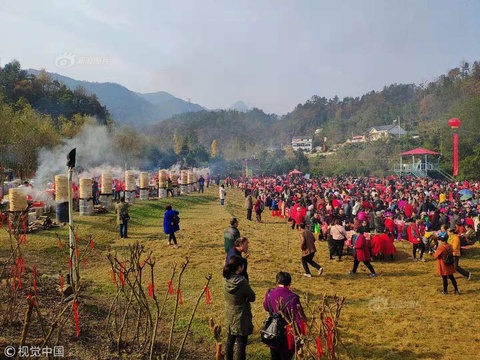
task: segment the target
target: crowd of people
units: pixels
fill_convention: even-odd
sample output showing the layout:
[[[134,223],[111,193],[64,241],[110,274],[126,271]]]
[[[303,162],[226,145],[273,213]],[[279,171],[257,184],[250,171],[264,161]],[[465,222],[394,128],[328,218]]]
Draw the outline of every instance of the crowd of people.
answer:
[[[356,275],[359,264],[363,262],[372,277],[378,276],[370,261],[372,257],[395,261],[396,242],[407,241],[412,244],[411,262],[425,261],[425,254],[431,254],[436,261],[438,274],[443,280],[442,294],[448,294],[448,278],[452,284],[456,295],[460,294],[454,274],[457,272],[467,280],[471,280],[472,273],[461,268],[459,262],[463,253],[476,242],[479,229],[480,183],[460,182],[450,182],[438,180],[390,177],[385,179],[351,177],[329,178],[282,177],[278,176],[235,181],[234,184],[245,191],[246,219],[252,221],[252,211],[263,208],[256,220],[262,221],[261,212],[268,209],[272,216],[279,216],[290,221],[292,229],[298,230],[300,238],[301,263],[306,277],[312,277],[309,266],[317,270],[318,276],[323,274],[324,268],[314,260],[317,240],[328,241],[330,260],[341,261],[346,251],[351,251],[354,260],[350,275]],[[226,359],[233,359],[234,346],[237,345],[237,359],[245,359],[247,339],[252,332],[250,302],[255,301],[255,293],[249,286],[247,270],[248,248],[248,239],[241,237],[238,227],[238,219],[234,218],[225,232],[225,253],[224,286],[227,305],[227,336]],[[291,275],[285,272],[278,272],[276,280],[276,288],[266,293],[263,305],[266,311],[294,315],[288,321],[305,321],[304,316],[298,296],[290,291]],[[271,359],[291,359],[294,355],[291,347],[271,347]],[[225,200],[224,193],[220,189],[220,199]],[[292,307],[289,311],[284,311],[285,304]],[[242,290],[234,291],[235,286]]]

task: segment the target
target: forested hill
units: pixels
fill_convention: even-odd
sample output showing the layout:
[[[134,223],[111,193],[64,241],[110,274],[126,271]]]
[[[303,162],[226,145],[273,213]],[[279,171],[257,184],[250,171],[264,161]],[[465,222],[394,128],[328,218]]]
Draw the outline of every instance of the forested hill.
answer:
[[[408,131],[410,135],[419,135],[423,144],[439,151],[441,132],[449,130],[447,124],[449,117],[460,117],[467,129],[474,120],[478,121],[480,114],[474,110],[480,101],[480,62],[475,61],[472,65],[465,62],[428,84],[394,84],[387,86],[381,91],[372,91],[360,97],[347,97],[341,100],[337,97],[329,99],[315,95],[303,104],[299,104],[294,110],[277,120],[275,116],[265,114],[256,108],[243,114],[234,111],[206,112],[178,115],[158,126],[172,135],[173,128],[180,127],[183,132],[194,131],[204,146],[208,146],[212,138],[221,139],[224,143],[223,147],[235,146],[239,145],[250,150],[277,145],[288,145],[294,135],[313,135],[316,129],[322,129],[321,137],[327,137],[327,145],[343,142],[349,137],[366,132],[371,126],[392,124],[394,120],[399,119],[401,126]]]
[[[182,100],[166,92],[161,91],[159,92],[146,94],[136,93],[121,85],[116,83],[105,83],[76,80],[68,77],[53,73],[47,73],[52,79],[66,85],[69,89],[74,90],[80,88],[84,89],[87,93],[96,95],[101,103],[105,105],[111,114],[113,119],[119,123],[133,125],[136,127],[142,127],[159,121],[180,113],[203,110],[202,106]],[[30,73],[37,75],[42,72],[32,69],[28,69]]]
[[[69,89],[65,84],[53,79],[46,72],[41,72],[36,76],[21,69],[19,61],[13,61],[0,68],[0,103],[14,106],[17,110],[26,106],[30,106],[37,111],[42,114],[50,115],[55,120],[61,117],[70,119],[75,115],[80,115],[95,116],[99,122],[105,124],[109,115],[108,111],[105,106],[102,106],[95,95],[86,93],[84,89],[79,88],[74,90]]]

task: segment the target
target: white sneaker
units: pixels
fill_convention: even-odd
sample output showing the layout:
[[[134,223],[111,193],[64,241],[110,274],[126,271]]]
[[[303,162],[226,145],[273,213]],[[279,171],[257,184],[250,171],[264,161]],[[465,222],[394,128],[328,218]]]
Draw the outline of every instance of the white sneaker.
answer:
[[[311,278],[313,276],[310,274],[305,273],[304,276],[308,278]]]
[[[319,270],[318,268],[318,274],[319,276],[322,275],[323,271],[323,269],[321,266]]]

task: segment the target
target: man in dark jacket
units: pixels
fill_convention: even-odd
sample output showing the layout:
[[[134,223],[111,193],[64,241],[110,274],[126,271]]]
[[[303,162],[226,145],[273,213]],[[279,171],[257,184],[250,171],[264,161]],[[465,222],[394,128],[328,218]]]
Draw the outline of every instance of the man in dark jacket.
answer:
[[[225,264],[229,264],[231,257],[237,257],[241,258],[244,265],[242,272],[239,274],[245,277],[247,281],[249,280],[247,270],[248,264],[247,259],[249,255],[248,251],[248,247],[249,243],[248,239],[244,237],[241,237],[237,239],[236,238],[233,249],[232,247],[227,254]]]
[[[238,225],[239,223],[237,219],[238,218],[232,218],[230,221],[230,227],[226,228],[224,232],[224,243],[225,253],[228,253],[230,249],[234,247],[235,240],[239,238],[240,238],[240,233],[238,229]]]

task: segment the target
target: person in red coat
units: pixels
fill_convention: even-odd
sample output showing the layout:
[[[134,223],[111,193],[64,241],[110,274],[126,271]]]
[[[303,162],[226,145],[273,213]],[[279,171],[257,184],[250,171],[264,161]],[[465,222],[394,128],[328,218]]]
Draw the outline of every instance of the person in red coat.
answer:
[[[364,235],[365,230],[362,226],[357,229],[357,236],[354,242],[354,263],[352,271],[349,271],[351,275],[355,274],[358,268],[360,261],[362,261],[369,270],[371,272],[370,277],[377,277],[374,269],[370,262],[370,250],[367,242]]]
[[[437,273],[442,277],[443,283],[443,289],[442,294],[448,294],[448,279],[450,279],[454,288],[454,294],[459,295],[459,293],[456,280],[453,274],[456,272],[454,264],[446,265],[444,261],[448,253],[453,254],[453,247],[447,243],[447,239],[446,236],[439,236],[438,241],[438,245],[437,249],[433,255],[436,260],[437,258]]]
[[[421,224],[422,220],[419,218],[417,218],[414,223],[410,225],[407,229],[408,239],[413,245],[412,256],[413,254],[413,261],[425,261],[423,255],[425,250],[425,246],[422,240]],[[417,260],[416,256],[417,250],[420,250],[420,258]]]
[[[307,210],[307,209],[303,204],[299,203],[298,207],[297,207],[294,220],[295,220],[296,227],[297,229],[299,228],[301,224],[305,223],[305,218]]]

